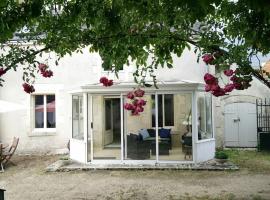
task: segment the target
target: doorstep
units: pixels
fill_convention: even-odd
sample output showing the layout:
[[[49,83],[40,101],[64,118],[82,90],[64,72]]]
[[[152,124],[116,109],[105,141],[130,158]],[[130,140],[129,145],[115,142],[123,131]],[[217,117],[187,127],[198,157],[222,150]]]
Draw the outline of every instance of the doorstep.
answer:
[[[47,167],[46,170],[48,172],[61,172],[76,171],[81,170],[79,171],[98,170],[201,170],[214,171],[235,170],[239,170],[238,166],[230,162],[227,162],[223,164],[218,163],[214,160],[209,161],[196,164],[192,163],[193,164],[170,164],[172,163],[164,164],[165,163],[152,165],[144,164],[137,164],[139,165],[131,164],[85,164],[81,163],[71,160],[58,160]]]

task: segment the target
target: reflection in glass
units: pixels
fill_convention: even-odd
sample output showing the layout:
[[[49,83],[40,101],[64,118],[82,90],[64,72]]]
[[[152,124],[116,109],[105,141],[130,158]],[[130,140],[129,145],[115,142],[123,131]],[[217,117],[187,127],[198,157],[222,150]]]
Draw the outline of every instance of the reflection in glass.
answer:
[[[47,98],[46,110],[47,112],[47,128],[55,128],[56,123],[55,118],[55,95],[48,95],[46,96]]]
[[[159,94],[158,97],[158,127],[173,126],[174,126],[174,95],[172,94]],[[155,127],[155,101],[152,105],[152,127]],[[155,96],[156,95],[151,95],[152,102],[154,100]]]
[[[159,128],[158,132],[159,156],[159,161],[177,161],[192,160],[192,132],[191,128],[190,128],[192,124],[191,119],[192,118],[191,114],[192,96],[191,94],[182,93],[180,94],[170,94],[164,95],[164,104],[165,116],[168,120],[165,119],[165,124],[170,127]]]
[[[83,124],[83,107],[82,109],[83,98],[82,96],[78,96],[74,95],[73,97],[72,95],[72,136],[74,139],[78,139],[82,140],[84,139]]]
[[[204,139],[208,139],[213,137],[212,130],[212,107],[211,94],[210,94],[203,92],[199,92],[198,95],[197,103],[198,111],[198,138],[199,140]]]
[[[42,95],[35,95],[35,128],[44,128],[44,96]]]
[[[144,95],[143,99],[147,102],[144,107],[144,111],[138,115],[135,116],[130,113],[132,111],[124,110],[124,143],[125,148],[124,151],[124,160],[156,160],[156,130],[152,127],[153,119],[153,114],[155,111],[155,95]],[[129,101],[124,97],[125,102]]]

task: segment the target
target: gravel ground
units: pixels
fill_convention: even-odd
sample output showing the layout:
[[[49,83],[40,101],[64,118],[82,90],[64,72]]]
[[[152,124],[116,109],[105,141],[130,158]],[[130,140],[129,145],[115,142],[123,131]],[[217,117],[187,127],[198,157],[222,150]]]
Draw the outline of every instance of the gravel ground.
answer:
[[[8,166],[5,172],[0,174],[0,188],[6,189],[5,200],[45,200],[49,199],[58,200],[87,200],[91,199],[122,200],[122,199],[153,200],[157,199],[168,200],[184,199],[189,200],[200,200],[209,199],[213,200],[256,199],[270,199],[270,172],[257,173],[253,171],[245,170],[230,172],[196,171],[178,171],[168,170],[160,171],[134,170],[120,171],[104,170],[64,172],[50,173],[45,172],[45,167],[57,160],[60,157],[54,156],[17,156],[12,160],[17,166]]]

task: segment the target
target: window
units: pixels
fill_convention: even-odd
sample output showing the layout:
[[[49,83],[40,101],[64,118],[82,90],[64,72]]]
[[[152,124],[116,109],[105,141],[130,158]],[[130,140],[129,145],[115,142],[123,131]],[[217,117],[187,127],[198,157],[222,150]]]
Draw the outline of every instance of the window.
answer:
[[[199,140],[204,139],[208,139],[213,137],[212,130],[212,103],[211,94],[210,94],[203,92],[199,92],[198,95],[198,138]]]
[[[55,95],[36,95],[34,96],[35,108],[35,128],[45,128],[43,129],[50,128],[55,128],[56,126],[55,111],[56,113],[55,104]]]
[[[84,138],[83,121],[83,96],[79,96],[75,95],[73,96],[72,97],[72,138],[77,139],[83,140]]]
[[[174,95],[172,94],[161,94],[159,95],[158,96],[158,127],[173,126],[174,126]],[[155,95],[153,95],[151,96],[152,100],[152,127],[155,127]]]

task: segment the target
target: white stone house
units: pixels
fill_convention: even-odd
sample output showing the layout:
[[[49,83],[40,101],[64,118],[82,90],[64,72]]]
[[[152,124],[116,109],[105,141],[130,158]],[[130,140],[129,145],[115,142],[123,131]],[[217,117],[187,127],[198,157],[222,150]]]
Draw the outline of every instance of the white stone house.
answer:
[[[245,92],[251,91],[253,94],[246,95],[238,93],[228,97],[217,99],[204,92],[203,76],[207,72],[208,68],[203,62],[197,63],[195,54],[186,50],[181,58],[174,57],[174,69],[160,69],[156,72],[159,89],[151,88],[145,89],[146,93],[143,98],[147,101],[144,111],[140,116],[133,116],[122,107],[127,100],[125,95],[135,87],[132,74],[136,67],[126,66],[119,73],[119,79],[112,73],[105,71],[101,68],[102,61],[98,54],[89,54],[88,49],[84,49],[82,54],[75,53],[71,56],[66,56],[60,60],[59,66],[55,66],[53,59],[47,61],[54,72],[54,76],[49,79],[38,76],[35,83],[35,93],[28,95],[22,89],[21,72],[10,72],[4,75],[5,86],[0,89],[0,99],[17,105],[21,109],[0,113],[0,142],[10,143],[13,137],[18,136],[20,140],[17,153],[58,153],[67,152],[67,145],[70,140],[70,158],[85,163],[114,163],[127,164],[183,163],[198,162],[213,159],[215,150],[215,131],[217,131],[218,145],[224,144],[224,136],[223,131],[224,127],[223,110],[229,102],[238,102],[242,98],[249,102],[257,97],[268,95],[266,87],[264,92],[253,87]],[[99,77],[106,76],[114,80],[115,84],[111,87],[103,87],[99,82]],[[143,129],[150,133],[145,141],[137,136]],[[258,95],[253,93],[253,90],[258,91]],[[53,53],[49,57],[54,58]],[[189,148],[184,148],[184,144]]]

